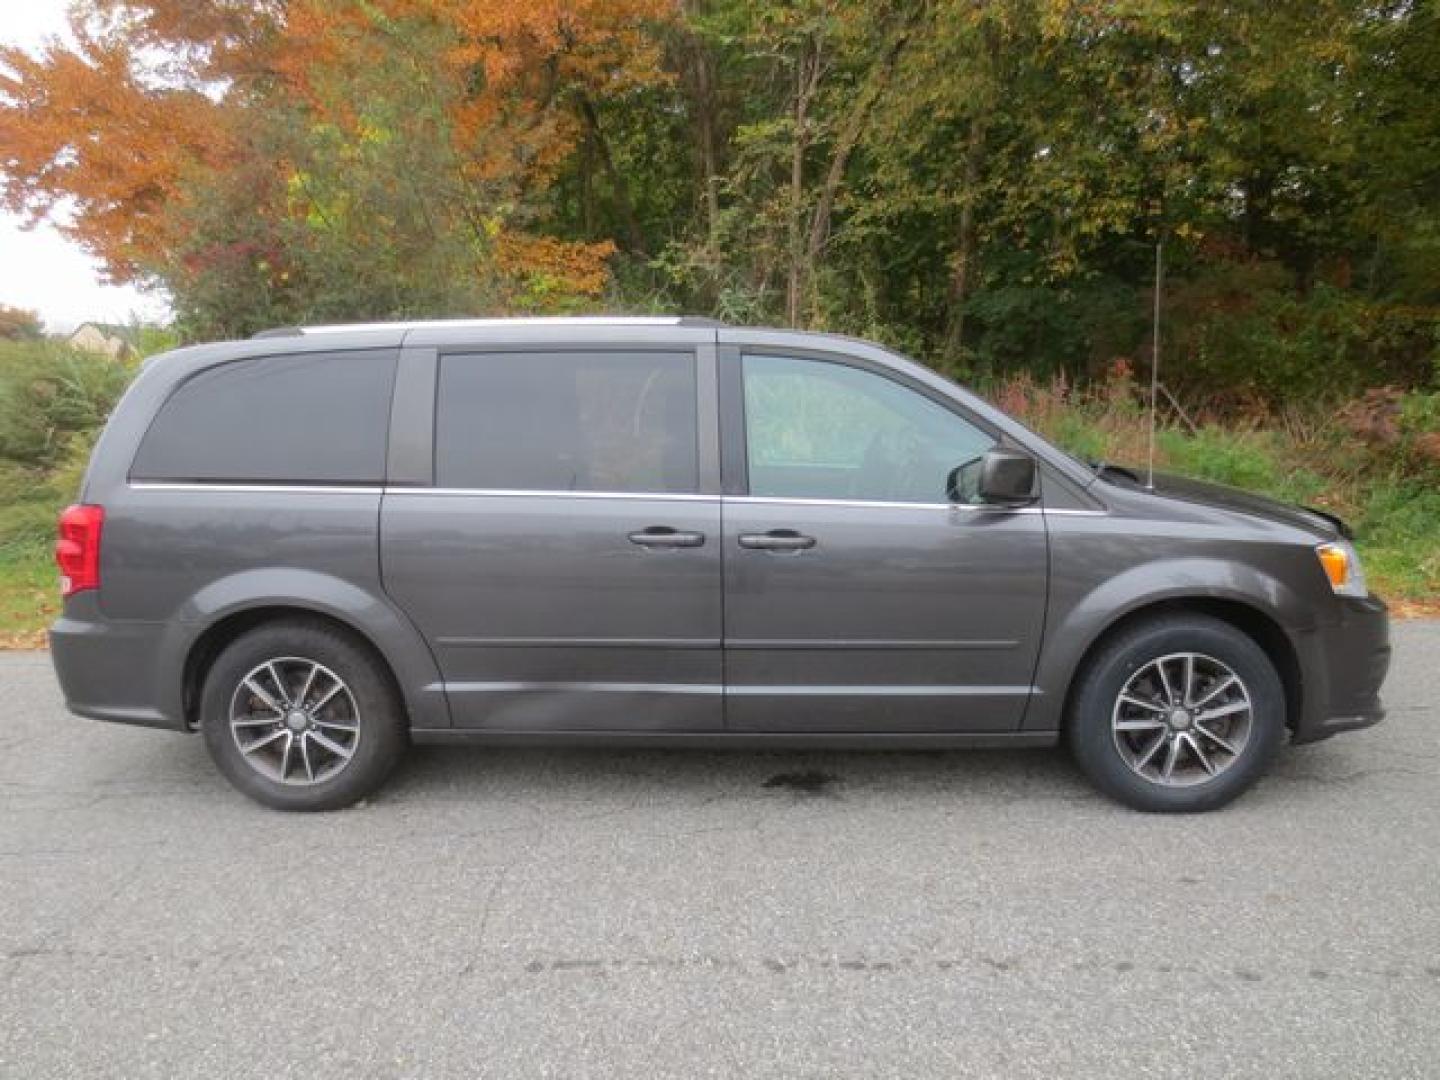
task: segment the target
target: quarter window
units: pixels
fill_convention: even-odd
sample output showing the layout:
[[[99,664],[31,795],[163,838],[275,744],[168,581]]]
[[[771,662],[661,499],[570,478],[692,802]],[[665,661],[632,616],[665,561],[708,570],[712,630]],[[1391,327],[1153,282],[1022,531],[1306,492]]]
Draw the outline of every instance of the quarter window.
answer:
[[[793,357],[746,355],[742,360],[750,495],[756,496],[948,503],[947,480],[954,469],[978,459],[996,443],[992,437],[941,405],[887,377],[849,365]]]
[[[510,353],[445,356],[441,361],[436,426],[436,481],[439,486],[499,490],[690,493],[698,489],[696,377],[694,355],[683,353]]]
[[[384,481],[389,410],[397,356],[392,349],[247,358],[206,369],[180,385],[158,412],[143,439],[130,470],[134,480],[375,483]]]

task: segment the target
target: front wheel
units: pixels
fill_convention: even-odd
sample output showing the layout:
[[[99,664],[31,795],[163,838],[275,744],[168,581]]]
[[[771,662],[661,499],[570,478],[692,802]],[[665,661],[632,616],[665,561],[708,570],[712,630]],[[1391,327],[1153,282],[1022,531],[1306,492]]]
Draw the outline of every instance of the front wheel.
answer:
[[[1102,791],[1128,805],[1144,811],[1196,812],[1220,808],[1252,786],[1267,769],[1284,738],[1286,709],[1283,687],[1273,664],[1254,640],[1228,623],[1201,615],[1175,615],[1140,623],[1105,643],[1080,674],[1068,723],[1069,741],[1078,764]]]
[[[378,788],[400,757],[407,743],[404,712],[394,687],[371,652],[345,633],[324,623],[298,620],[265,624],[242,635],[223,650],[206,677],[201,704],[201,724],[207,746],[220,771],[241,791],[269,807],[284,810],[313,811],[335,809],[351,804]]]

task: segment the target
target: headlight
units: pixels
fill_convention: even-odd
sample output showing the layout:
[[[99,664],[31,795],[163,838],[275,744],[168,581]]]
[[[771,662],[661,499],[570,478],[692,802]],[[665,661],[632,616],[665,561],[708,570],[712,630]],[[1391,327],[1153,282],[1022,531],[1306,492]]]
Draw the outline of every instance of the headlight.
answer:
[[[1322,567],[1336,595],[1365,597],[1368,592],[1358,555],[1352,545],[1346,541],[1320,544],[1315,550]]]

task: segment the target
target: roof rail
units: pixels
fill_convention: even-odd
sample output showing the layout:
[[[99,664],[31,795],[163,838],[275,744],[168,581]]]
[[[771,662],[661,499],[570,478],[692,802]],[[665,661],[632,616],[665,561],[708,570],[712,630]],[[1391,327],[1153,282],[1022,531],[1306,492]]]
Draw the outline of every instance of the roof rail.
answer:
[[[689,316],[556,316],[552,317],[515,317],[418,320],[280,327],[263,330],[252,335],[253,339],[302,336],[373,330],[465,329],[472,328],[531,326],[664,326],[714,328],[724,326],[722,322],[707,317]]]

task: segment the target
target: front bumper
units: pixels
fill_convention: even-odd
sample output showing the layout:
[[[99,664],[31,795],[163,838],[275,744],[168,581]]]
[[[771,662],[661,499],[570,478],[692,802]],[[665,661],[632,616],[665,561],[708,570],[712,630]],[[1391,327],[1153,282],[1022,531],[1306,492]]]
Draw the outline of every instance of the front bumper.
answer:
[[[1342,598],[1339,620],[1316,629],[1301,657],[1301,708],[1292,740],[1296,743],[1315,742],[1343,732],[1376,725],[1386,713],[1379,695],[1391,661],[1388,611],[1383,601],[1372,595],[1362,599]]]

